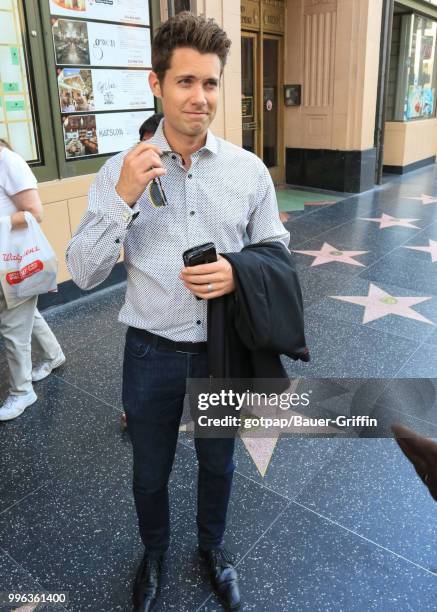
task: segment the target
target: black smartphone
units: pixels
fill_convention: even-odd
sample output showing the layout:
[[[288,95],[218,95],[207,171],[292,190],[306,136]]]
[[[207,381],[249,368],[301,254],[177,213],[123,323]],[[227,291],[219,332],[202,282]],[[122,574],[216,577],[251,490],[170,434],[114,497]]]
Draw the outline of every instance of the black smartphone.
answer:
[[[198,265],[215,262],[217,261],[217,255],[214,243],[210,242],[204,244],[193,247],[187,250],[183,254],[183,260],[186,267]]]

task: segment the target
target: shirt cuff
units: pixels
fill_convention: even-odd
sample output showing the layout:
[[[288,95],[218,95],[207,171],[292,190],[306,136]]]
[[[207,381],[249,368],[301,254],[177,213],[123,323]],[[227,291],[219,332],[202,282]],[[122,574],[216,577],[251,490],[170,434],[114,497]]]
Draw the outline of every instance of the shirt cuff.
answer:
[[[128,206],[124,200],[119,196],[114,185],[107,194],[108,200],[110,203],[107,209],[106,215],[108,215],[116,224],[127,228],[135,217],[137,212],[139,212],[139,207],[137,201],[132,207]]]

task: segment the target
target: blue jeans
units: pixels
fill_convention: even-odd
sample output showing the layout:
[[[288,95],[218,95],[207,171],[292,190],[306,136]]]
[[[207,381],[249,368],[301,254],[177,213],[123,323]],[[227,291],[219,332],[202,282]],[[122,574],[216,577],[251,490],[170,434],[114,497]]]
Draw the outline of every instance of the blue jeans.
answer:
[[[123,372],[123,405],[127,418],[127,425],[133,448],[133,490],[141,537],[147,552],[152,555],[165,553],[168,548],[170,538],[168,482],[173,464],[186,387],[186,378],[208,378],[207,352],[178,352],[156,347],[156,338],[151,341],[146,340],[139,329],[129,328],[126,337]],[[198,477],[197,515],[198,541],[200,548],[207,550],[222,546],[234,469],[233,456],[234,442],[232,438],[195,438],[195,447],[199,466]]]

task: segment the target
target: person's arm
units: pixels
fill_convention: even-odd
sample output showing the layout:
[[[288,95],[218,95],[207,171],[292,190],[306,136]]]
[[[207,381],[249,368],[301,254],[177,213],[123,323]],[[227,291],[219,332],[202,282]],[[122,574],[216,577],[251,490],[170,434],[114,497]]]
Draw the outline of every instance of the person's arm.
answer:
[[[289,232],[285,228],[280,220],[275,188],[269,172],[264,164],[260,161],[260,172],[248,223],[246,230],[251,244],[262,242],[281,242],[288,248],[290,236]]]
[[[165,172],[157,152],[157,146],[141,143],[125,157],[120,175],[116,176],[108,163],[100,170],[90,188],[88,199],[88,208],[67,248],[66,263],[73,280],[81,289],[92,289],[104,281],[109,275],[118,260],[128,230],[136,212],[136,202],[150,181],[156,176],[162,176]]]
[[[107,278],[118,259],[134,212],[118,195],[115,190],[115,185],[105,165],[99,172],[90,188],[88,196],[88,208],[69,244],[66,253],[66,264],[73,280],[82,289],[93,289]]]
[[[24,212],[30,212],[40,224],[43,218],[43,208],[37,189],[28,189],[10,196],[11,201],[12,200],[18,211],[18,212],[11,214],[11,229],[21,229],[27,227],[27,223],[25,219]]]
[[[415,468],[416,472],[429,491],[432,497],[437,501],[437,441],[420,435],[408,428],[400,424],[394,424],[391,429],[400,448]]]
[[[43,217],[43,209],[37,188],[37,181],[30,167],[22,157],[13,151],[5,150],[2,153],[2,187],[7,195],[16,207],[17,211],[10,216],[12,229],[19,229],[27,227],[25,219],[24,212],[31,212],[38,222],[41,222]]]

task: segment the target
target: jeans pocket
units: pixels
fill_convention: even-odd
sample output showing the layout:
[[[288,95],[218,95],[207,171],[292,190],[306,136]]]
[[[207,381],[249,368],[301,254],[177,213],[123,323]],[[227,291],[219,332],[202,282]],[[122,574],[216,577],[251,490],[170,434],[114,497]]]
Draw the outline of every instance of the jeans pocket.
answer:
[[[148,356],[152,349],[152,343],[143,339],[137,334],[128,330],[126,338],[126,344],[125,349],[128,354],[133,357],[138,359],[142,359]]]

